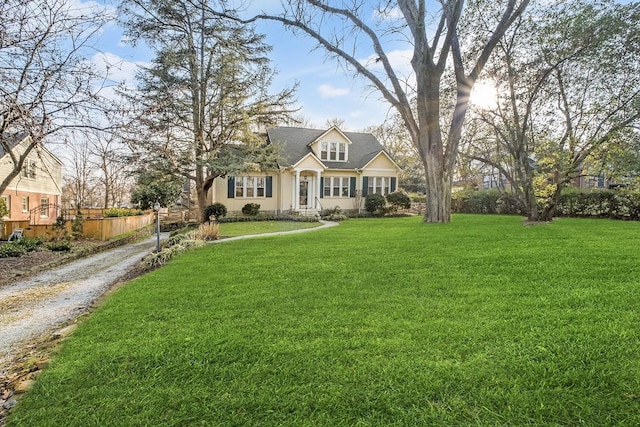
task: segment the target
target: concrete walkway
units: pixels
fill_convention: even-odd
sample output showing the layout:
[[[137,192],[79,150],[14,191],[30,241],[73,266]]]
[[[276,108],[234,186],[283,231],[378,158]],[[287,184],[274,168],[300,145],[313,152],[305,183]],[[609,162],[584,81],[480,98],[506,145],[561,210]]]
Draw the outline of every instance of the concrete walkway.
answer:
[[[279,235],[301,233],[313,231],[326,228],[334,227],[339,225],[339,223],[335,222],[320,220],[321,225],[318,227],[308,228],[293,230],[278,232],[265,233],[259,234],[245,235],[230,237],[209,242],[214,244],[237,240],[247,239],[259,237],[263,237],[273,235]]]

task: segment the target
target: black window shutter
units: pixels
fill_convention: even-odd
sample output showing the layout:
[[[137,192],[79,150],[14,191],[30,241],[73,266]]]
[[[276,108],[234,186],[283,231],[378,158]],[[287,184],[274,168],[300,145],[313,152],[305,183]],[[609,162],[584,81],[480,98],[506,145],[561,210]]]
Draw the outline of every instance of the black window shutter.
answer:
[[[368,176],[364,176],[363,179],[363,185],[362,192],[362,196],[365,197],[368,195],[368,181],[369,177]]]
[[[390,188],[390,192],[395,192],[396,190],[396,178],[394,177],[391,178]]]
[[[356,187],[356,177],[350,177],[350,184],[349,197],[355,197]]]
[[[321,186],[320,193],[320,198],[323,198],[324,192],[324,177],[321,177],[320,180],[320,188]]]
[[[228,198],[230,199],[235,197],[235,177],[231,176],[229,177],[228,178]]]
[[[272,196],[272,187],[273,181],[272,176],[267,176],[266,179],[266,196],[267,198],[271,198]]]

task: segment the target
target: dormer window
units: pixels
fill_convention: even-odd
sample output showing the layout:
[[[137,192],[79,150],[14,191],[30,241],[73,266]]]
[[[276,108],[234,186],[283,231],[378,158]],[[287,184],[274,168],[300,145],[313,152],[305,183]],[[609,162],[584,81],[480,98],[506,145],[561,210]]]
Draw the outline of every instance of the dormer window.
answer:
[[[342,142],[335,142],[321,141],[321,147],[320,156],[321,160],[338,161],[346,161],[346,143]]]
[[[27,159],[21,171],[21,176],[24,178],[36,179],[36,164],[35,160]]]

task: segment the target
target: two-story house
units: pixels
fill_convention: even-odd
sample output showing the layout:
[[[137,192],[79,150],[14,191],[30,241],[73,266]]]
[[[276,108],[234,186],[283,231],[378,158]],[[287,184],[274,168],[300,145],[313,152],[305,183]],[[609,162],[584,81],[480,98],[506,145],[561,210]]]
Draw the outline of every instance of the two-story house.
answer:
[[[315,213],[322,209],[338,207],[344,210],[357,210],[361,208],[362,198],[371,193],[387,194],[396,191],[400,169],[375,137],[368,133],[344,132],[334,126],[327,130],[280,127],[267,130],[267,143],[279,145],[282,149],[283,160],[272,170],[216,179],[212,187],[211,200],[225,204],[229,211],[240,211],[246,203],[259,203],[262,211],[279,213],[288,211],[304,213]]]
[[[8,221],[30,221],[30,224],[51,224],[55,222],[58,214],[57,207],[61,204],[62,184],[62,162],[48,150],[40,145],[30,152],[23,167],[18,176],[14,178],[0,196],[6,203],[9,213],[3,220]],[[24,153],[31,140],[29,136],[23,134],[9,137],[7,142],[12,151],[19,155]],[[11,157],[0,144],[0,180],[8,176],[14,167]]]

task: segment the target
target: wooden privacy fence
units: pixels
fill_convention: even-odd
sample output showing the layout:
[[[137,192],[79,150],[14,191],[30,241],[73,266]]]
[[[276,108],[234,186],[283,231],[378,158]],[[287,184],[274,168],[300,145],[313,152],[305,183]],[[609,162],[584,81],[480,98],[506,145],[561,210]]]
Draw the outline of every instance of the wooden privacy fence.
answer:
[[[99,240],[108,240],[116,236],[133,231],[154,223],[155,217],[152,211],[142,215],[134,216],[99,218],[88,218],[83,221],[83,237]],[[0,236],[2,240],[6,240],[16,228],[20,228],[24,229],[24,235],[30,237],[40,237],[46,239],[56,236],[56,232],[52,225],[30,225],[28,221],[9,221],[4,222],[0,228]],[[65,225],[67,232],[71,235],[71,229],[72,221],[67,221]]]

